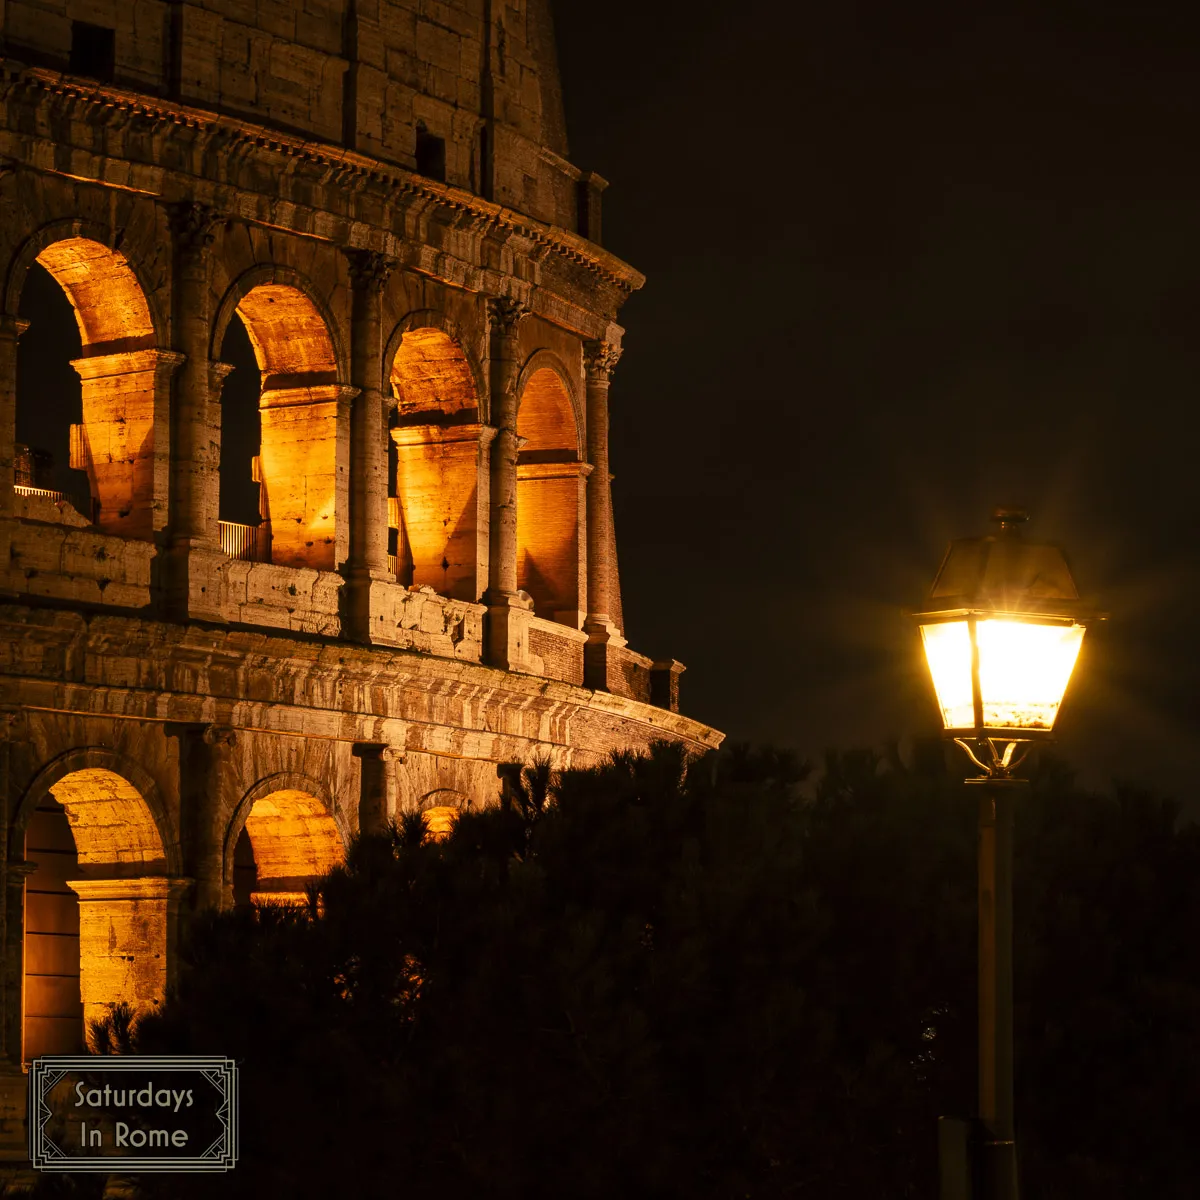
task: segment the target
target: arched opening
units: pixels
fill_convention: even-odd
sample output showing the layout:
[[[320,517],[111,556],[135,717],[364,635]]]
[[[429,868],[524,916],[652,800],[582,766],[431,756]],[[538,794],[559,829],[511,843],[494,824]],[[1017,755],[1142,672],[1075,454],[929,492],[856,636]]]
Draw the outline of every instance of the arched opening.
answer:
[[[282,788],[259,798],[253,802],[234,848],[233,865],[233,897],[235,905],[266,902],[301,904],[306,902],[308,884],[323,876],[344,860],[344,845],[336,823],[322,802],[310,794],[294,788]]]
[[[79,900],[66,881],[78,878],[79,864],[69,823],[63,808],[49,795],[39,805],[27,825],[25,859],[35,867],[26,882],[24,956],[24,1057],[27,1061],[46,1054],[77,1054],[83,1047],[83,1010],[80,981],[80,923]]]
[[[424,818],[428,837],[432,840],[439,841],[448,838],[452,832],[461,812],[469,807],[469,799],[461,793],[448,789],[440,789],[422,798],[420,810]]]
[[[24,279],[19,312],[31,325],[18,345],[15,487],[34,502],[65,504],[86,523],[95,523],[104,532],[125,537],[149,538],[165,525],[169,454],[164,438],[156,438],[168,400],[169,374],[176,356],[159,353],[148,303],[126,257],[88,238],[72,237],[52,243],[40,252]]]
[[[165,995],[175,913],[182,882],[166,878],[167,862],[159,829],[142,794],[125,777],[105,768],[87,767],[68,773],[51,785],[25,827],[25,854],[34,869],[26,878],[24,920],[24,1057],[77,1051],[83,1042],[86,1023],[102,1018],[116,1003],[125,1002],[140,1010],[158,1005]]]
[[[220,512],[222,547],[231,557],[332,571],[345,558],[349,463],[349,417],[344,388],[338,384],[336,356],[330,333],[314,302],[296,286],[265,282],[243,296],[223,335],[221,358],[236,368],[222,390]]]
[[[518,456],[517,487],[517,563],[518,587],[533,596],[536,615],[579,629],[582,619],[581,600],[585,593],[584,564],[580,551],[580,532],[583,521],[587,467],[580,460],[578,435],[570,396],[559,372],[548,366],[535,369],[523,388],[518,415],[517,433],[523,441]]]
[[[405,331],[392,362],[391,381],[397,404],[391,434],[395,457],[390,506],[394,538],[395,572],[400,583],[429,586],[442,595],[474,602],[487,587],[479,551],[481,477],[487,463],[481,454],[478,400],[469,363],[459,344],[440,329],[425,327]]]

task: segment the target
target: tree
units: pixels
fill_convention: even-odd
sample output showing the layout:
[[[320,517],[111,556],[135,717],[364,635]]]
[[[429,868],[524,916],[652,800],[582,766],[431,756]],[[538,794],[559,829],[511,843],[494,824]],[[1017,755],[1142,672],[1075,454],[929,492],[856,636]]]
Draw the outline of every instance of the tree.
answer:
[[[140,1051],[228,1054],[242,1063],[242,1163],[228,1178],[145,1180],[151,1194],[322,1197],[336,1194],[519,1197],[906,1197],[936,1193],[935,1117],[972,1111],[975,1044],[974,798],[932,758],[910,769],[895,752],[830,754],[815,777],[784,753],[741,747],[691,763],[665,744],[646,756],[618,755],[605,767],[556,773],[544,763],[510,777],[502,806],[462,816],[448,840],[430,841],[418,819],[353,844],[346,863],[319,884],[306,911],[263,909],[204,917],[191,929],[179,992],[137,1031]],[[1050,764],[1019,803],[1017,832],[1018,1114],[1026,1196],[1190,1195],[1187,1148],[1197,1093],[1189,1078],[1200,1018],[1196,965],[1184,953],[1200,914],[1200,839],[1169,804],[1129,789],[1090,797]]]

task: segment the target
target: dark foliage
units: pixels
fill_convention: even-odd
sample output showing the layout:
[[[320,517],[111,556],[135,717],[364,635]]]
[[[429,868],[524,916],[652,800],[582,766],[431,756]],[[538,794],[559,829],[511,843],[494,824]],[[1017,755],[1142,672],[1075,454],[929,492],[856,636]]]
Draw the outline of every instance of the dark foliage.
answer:
[[[447,841],[431,842],[415,820],[353,846],[345,865],[322,882],[307,912],[267,909],[206,918],[191,931],[179,995],[136,1030],[138,1050],[230,1054],[242,1063],[242,1163],[230,1177],[145,1179],[150,1194],[246,1197],[615,1197],[926,1197],[936,1194],[935,1118],[971,1112],[975,1053],[975,799],[930,756],[912,770],[893,752],[830,755],[813,782],[787,755],[741,748],[690,765],[664,745],[645,758],[619,754],[605,768],[556,774],[543,762],[510,777],[501,807],[463,815]],[[1200,1113],[1193,1073],[1200,1056],[1200,958],[1190,950],[1200,922],[1200,838],[1166,802],[1126,789],[1108,797],[1081,794],[1064,771],[1046,767],[1020,799],[1017,831],[1018,1113],[1025,1200],[1194,1195],[1191,1135]]]

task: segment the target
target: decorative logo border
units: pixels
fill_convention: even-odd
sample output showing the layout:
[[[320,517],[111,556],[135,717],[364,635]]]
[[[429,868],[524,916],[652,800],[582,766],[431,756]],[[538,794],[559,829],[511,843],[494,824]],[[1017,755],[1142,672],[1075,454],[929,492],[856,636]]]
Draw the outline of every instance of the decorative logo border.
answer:
[[[234,1168],[238,1157],[238,1073],[235,1061],[227,1058],[198,1056],[85,1056],[51,1056],[35,1059],[30,1066],[27,1121],[30,1161],[36,1170],[54,1172],[189,1173],[226,1172]],[[54,1115],[46,1101],[47,1094],[71,1071],[85,1071],[91,1074],[114,1072],[152,1072],[157,1070],[194,1071],[212,1085],[220,1098],[216,1113],[223,1126],[222,1132],[202,1154],[186,1157],[120,1156],[81,1156],[68,1153],[47,1135],[45,1125]]]

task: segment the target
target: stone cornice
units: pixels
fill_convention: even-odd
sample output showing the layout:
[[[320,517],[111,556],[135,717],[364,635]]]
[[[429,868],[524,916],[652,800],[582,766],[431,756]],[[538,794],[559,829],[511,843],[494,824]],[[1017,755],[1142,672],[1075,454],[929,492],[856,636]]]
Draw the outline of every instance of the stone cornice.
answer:
[[[692,719],[642,702],[561,682],[412,651],[296,639],[278,631],[227,630],[171,625],[136,617],[53,614],[14,605],[0,606],[0,622],[13,637],[37,636],[63,648],[59,660],[76,664],[76,671],[33,676],[17,670],[0,671],[0,700],[34,709],[136,719],[213,724],[251,731],[352,741],[377,740],[407,744],[408,750],[434,752],[448,724],[426,714],[427,697],[434,693],[456,707],[455,735],[475,744],[539,743],[576,744],[565,732],[574,718],[607,718],[631,723],[701,751],[718,746],[724,735]],[[518,733],[517,713],[533,717],[539,734]],[[376,737],[369,731],[393,728],[397,736]],[[335,695],[342,697],[342,708],[327,703]]]
[[[189,128],[228,149],[273,154],[326,172],[328,183],[341,190],[364,191],[375,188],[429,202],[445,212],[449,224],[478,235],[514,234],[530,242],[530,256],[535,260],[550,253],[581,266],[627,295],[643,286],[646,277],[620,259],[574,233],[481,198],[466,190],[420,176],[403,168],[348,149],[254,123],[249,120],[108,85],[83,81],[45,68],[27,67],[0,83],[0,101],[7,105],[38,95],[62,99],[75,111],[71,114],[111,128],[137,125],[142,136],[173,127]],[[132,187],[150,194],[162,194],[148,188]]]

